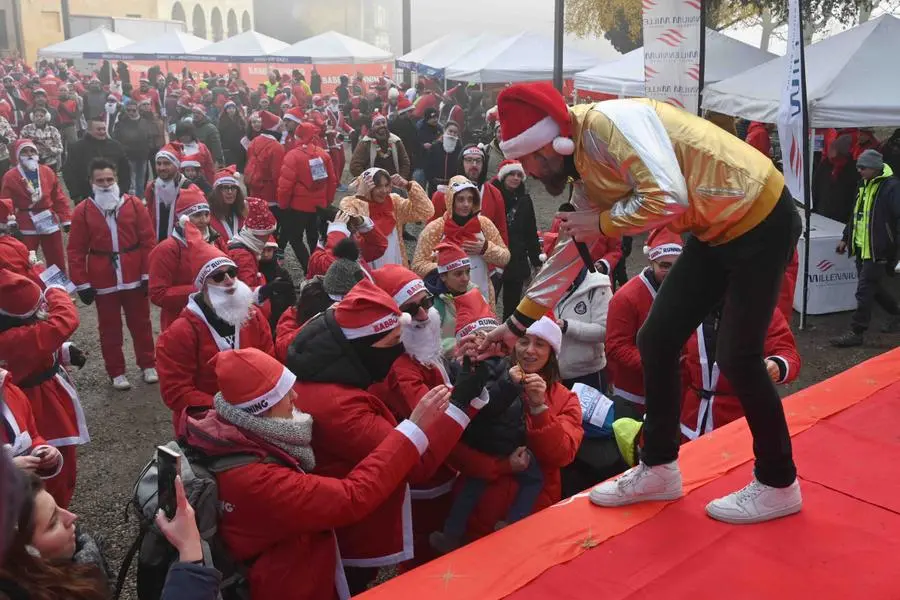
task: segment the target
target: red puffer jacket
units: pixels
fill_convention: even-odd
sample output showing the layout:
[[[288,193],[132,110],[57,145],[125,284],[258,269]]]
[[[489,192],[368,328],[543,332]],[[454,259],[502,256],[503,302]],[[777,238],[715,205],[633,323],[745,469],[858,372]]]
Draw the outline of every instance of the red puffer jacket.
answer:
[[[278,181],[285,155],[284,148],[279,141],[270,135],[263,133],[254,138],[247,151],[247,161],[244,174],[246,184],[248,188],[248,195],[258,197],[270,204],[276,203]]]
[[[331,158],[326,151],[312,144],[302,144],[290,151],[284,158],[277,186],[277,199],[279,207],[283,210],[291,210],[313,214],[318,207],[325,207],[332,201],[337,187],[337,183]]]

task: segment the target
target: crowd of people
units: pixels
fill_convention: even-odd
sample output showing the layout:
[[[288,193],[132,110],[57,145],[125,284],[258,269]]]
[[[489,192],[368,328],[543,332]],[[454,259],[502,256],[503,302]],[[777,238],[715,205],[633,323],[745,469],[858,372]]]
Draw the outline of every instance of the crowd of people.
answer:
[[[371,87],[345,76],[331,98],[307,84],[304,72],[276,73],[252,92],[234,73],[199,77],[149,72],[134,89],[122,64],[113,80],[81,75],[65,63],[42,63],[36,71],[8,61],[0,103],[0,129],[10,153],[0,195],[0,356],[5,444],[25,478],[17,531],[0,583],[25,598],[104,598],[108,591],[102,560],[78,560],[85,545],[68,510],[75,490],[78,446],[89,442],[88,426],[69,369],[84,367],[86,355],[68,340],[79,326],[79,306],[96,305],[102,362],[114,390],[130,389],[123,347],[122,314],[134,344],[135,361],[145,384],[158,384],[161,401],[171,412],[174,439],[204,461],[240,454],[250,459],[215,476],[222,510],[217,534],[239,569],[237,580],[254,599],[347,597],[372,585],[381,567],[411,568],[508,525],[594,484],[590,501],[602,506],[681,496],[677,446],[746,415],[759,443],[752,494],[777,493],[771,513],[753,514],[740,497],[720,499],[709,515],[730,522],[755,522],[797,512],[800,498],[776,387],[796,379],[802,365],[790,327],[799,217],[773,161],[708,122],[656,103],[570,108],[545,84],[513,86],[500,95],[500,148],[506,157],[489,178],[492,147],[463,141],[486,117],[463,85],[442,93],[422,82],[409,89],[382,78]],[[610,160],[650,160],[667,174],[636,167],[623,183],[620,171],[573,147],[569,119],[594,142],[614,125],[629,135],[669,135],[679,151],[729,156],[726,168],[746,173],[727,224],[691,208],[701,184],[680,172],[675,157],[621,140],[607,141]],[[899,222],[894,178],[874,148],[856,157],[865,182],[849,221],[847,246],[857,252],[873,300],[888,303],[875,271],[896,247],[872,227],[873,221]],[[169,574],[173,597],[213,598],[222,580],[207,558],[180,480],[178,512],[155,523],[180,554]],[[539,232],[527,177],[534,176],[553,194],[570,193],[548,230]],[[648,267],[628,280],[621,237],[645,232]],[[584,204],[624,196],[628,203],[603,212]],[[634,445],[642,445],[640,463],[617,480],[599,484],[637,462]],[[150,305],[158,307],[161,333],[154,341]],[[282,255],[290,242],[298,267],[287,269]],[[853,331],[868,324],[862,298]],[[414,222],[425,225],[417,239],[405,230]]]

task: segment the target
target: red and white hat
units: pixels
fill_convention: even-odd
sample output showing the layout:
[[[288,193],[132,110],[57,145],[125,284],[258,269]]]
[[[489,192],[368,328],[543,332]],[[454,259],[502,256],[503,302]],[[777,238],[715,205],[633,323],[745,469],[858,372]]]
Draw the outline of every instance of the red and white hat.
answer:
[[[14,206],[12,200],[8,198],[0,198],[0,224],[15,223],[16,219]]]
[[[278,244],[274,236],[270,235],[264,245],[265,248],[276,249],[277,251],[278,245]]]
[[[417,294],[426,290],[424,282],[419,276],[410,270],[398,264],[388,264],[373,271],[372,276],[376,285],[393,297],[397,305],[401,306]]]
[[[405,113],[412,110],[414,107],[412,103],[404,96],[400,96],[397,103],[397,113]]]
[[[235,263],[226,255],[214,245],[205,242],[198,228],[188,220],[183,224],[185,237],[190,257],[192,272],[194,276],[194,285],[197,290],[202,289],[208,277],[217,270],[223,267],[236,267]]]
[[[533,152],[552,142],[555,152],[564,155],[574,154],[575,145],[571,138],[571,124],[568,108],[563,97],[550,83],[544,82],[515,84],[503,90],[498,97],[498,107],[501,139],[500,148],[506,158],[515,159]]]
[[[201,168],[201,162],[195,157],[200,156],[197,154],[192,154],[185,158],[181,161],[180,168],[183,169],[188,167]]]
[[[275,359],[257,348],[249,348],[218,352],[210,361],[214,367],[219,389],[224,400],[234,407],[252,415],[257,415],[267,411],[278,404],[290,391],[296,381],[296,376],[289,370]]]
[[[8,270],[0,270],[0,315],[23,319],[32,316],[40,307],[42,300],[41,288],[33,281],[27,277]]]
[[[210,212],[210,207],[203,193],[197,186],[192,184],[187,188],[181,190],[179,194],[175,206],[177,218],[186,217],[202,212]]]
[[[542,252],[539,258],[540,258],[541,262],[545,262],[548,257],[552,255],[559,240],[559,235],[560,234],[548,231],[543,233],[543,243]]]
[[[272,130],[276,129],[281,122],[281,120],[278,116],[271,112],[267,111],[260,111],[258,114],[260,118],[263,130]]]
[[[454,305],[456,309],[456,340],[486,328],[495,329],[500,323],[484,298],[480,290],[474,288],[454,299]]]
[[[265,200],[253,197],[247,198],[248,214],[243,226],[255,235],[260,236],[268,235],[274,232],[277,226],[275,218]]]
[[[500,163],[497,175],[498,180],[501,181],[508,175],[512,173],[517,172],[522,175],[524,181],[527,177],[525,171],[521,163],[517,160],[507,159]]]
[[[295,106],[286,112],[283,119],[294,121],[292,122],[301,123],[304,119],[305,115],[305,111],[299,107]]]
[[[405,315],[407,321],[412,320],[410,316],[400,311],[396,302],[383,290],[367,279],[361,279],[334,308],[334,317],[348,341],[387,332],[399,326],[401,322],[401,315]]]
[[[197,113],[204,116],[207,114],[204,106],[200,104],[194,104],[191,108],[192,112]]]
[[[238,178],[240,175],[237,170],[236,165],[230,165],[217,171],[214,183],[214,187],[225,186],[239,186],[239,182]]]
[[[532,335],[542,339],[548,343],[554,350],[557,355],[559,354],[562,342],[562,331],[555,321],[547,316],[544,316],[527,328],[526,335]]]
[[[385,115],[376,110],[372,115],[371,122],[373,128],[377,122],[382,121],[387,125],[387,119]]]
[[[677,256],[681,254],[683,249],[683,241],[680,235],[671,231],[666,227],[661,227],[652,231],[649,235],[643,250],[645,255],[651,261],[657,261],[668,256]]]
[[[26,138],[22,138],[13,143],[14,155],[17,162],[21,153],[25,148],[30,148],[38,152],[37,148],[35,144],[32,140]]]
[[[458,269],[471,266],[471,262],[467,254],[457,244],[450,242],[441,242],[435,248],[437,255],[438,273],[446,273]]]
[[[183,145],[179,142],[171,142],[159,150],[154,158],[157,160],[162,159],[171,163],[180,168],[183,154]]]

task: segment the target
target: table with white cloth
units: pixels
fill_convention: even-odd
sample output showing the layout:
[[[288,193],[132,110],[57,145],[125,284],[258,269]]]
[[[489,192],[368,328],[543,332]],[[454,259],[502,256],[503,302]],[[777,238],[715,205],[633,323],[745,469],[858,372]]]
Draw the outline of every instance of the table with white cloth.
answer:
[[[808,296],[807,313],[813,315],[834,313],[855,310],[856,303],[857,274],[855,260],[846,254],[841,255],[834,252],[842,238],[844,224],[813,213],[810,222],[811,227]],[[799,269],[796,283],[793,307],[798,312],[802,310],[803,294],[803,283],[806,276],[805,267],[806,239],[802,235],[797,246],[799,262]]]

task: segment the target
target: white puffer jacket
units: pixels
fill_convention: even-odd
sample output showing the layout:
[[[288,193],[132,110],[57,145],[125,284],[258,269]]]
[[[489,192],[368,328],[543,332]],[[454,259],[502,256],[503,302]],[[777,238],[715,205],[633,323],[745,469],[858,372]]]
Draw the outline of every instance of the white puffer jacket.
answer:
[[[609,276],[596,272],[588,272],[585,278],[577,288],[564,294],[554,310],[556,317],[567,322],[558,359],[562,379],[568,379],[583,376],[599,371],[606,366],[605,343],[608,306],[612,293]]]

